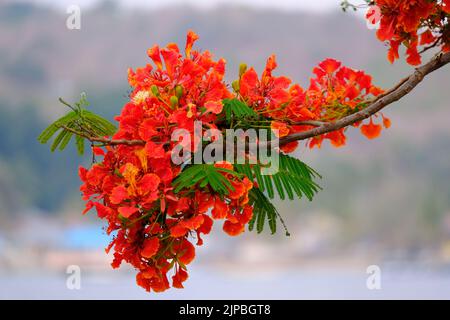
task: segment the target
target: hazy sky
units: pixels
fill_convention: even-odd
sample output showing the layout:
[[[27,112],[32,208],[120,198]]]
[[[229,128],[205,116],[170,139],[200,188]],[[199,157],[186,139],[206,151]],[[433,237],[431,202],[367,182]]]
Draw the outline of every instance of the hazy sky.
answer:
[[[157,8],[163,6],[169,6],[179,4],[187,4],[201,8],[210,8],[215,6],[218,4],[237,4],[261,8],[275,8],[285,10],[305,10],[314,11],[335,10],[339,9],[340,0],[116,0],[122,5],[128,7],[144,6],[150,8]],[[50,4],[59,6],[60,7],[65,7],[71,4],[77,4],[83,7],[89,6],[99,1],[100,0],[27,0],[33,2]]]

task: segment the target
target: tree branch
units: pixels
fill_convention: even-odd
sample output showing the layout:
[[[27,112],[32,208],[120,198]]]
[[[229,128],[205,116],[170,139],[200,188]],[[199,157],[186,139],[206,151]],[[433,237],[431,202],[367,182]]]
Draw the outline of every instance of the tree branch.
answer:
[[[306,121],[294,122],[290,122],[290,125],[301,126],[311,126],[318,127],[323,125],[327,122],[311,120],[304,120]]]
[[[279,144],[281,146],[291,142],[303,140],[324,134],[341,129],[368,118],[394,102],[399,100],[413,90],[427,75],[449,63],[450,63],[450,52],[448,53],[439,53],[427,63],[416,69],[414,73],[403,79],[396,85],[381,95],[368,102],[368,106],[364,109],[342,118],[334,122],[308,121],[293,123],[293,125],[305,125],[314,126],[315,128],[283,137],[280,139]],[[63,128],[92,142],[99,142],[108,145],[126,145],[130,146],[145,145],[145,141],[142,140],[110,139],[99,137],[93,137],[65,126],[60,126]],[[270,141],[267,143],[270,145]]]
[[[135,140],[117,139],[115,140],[99,137],[90,136],[82,132],[73,129],[63,125],[63,126],[60,127],[62,128],[77,135],[90,141],[91,142],[98,142],[102,143],[106,145],[125,145],[132,146],[141,145],[145,145],[145,141],[141,140]]]
[[[444,54],[440,53],[433,58],[427,63],[416,69],[414,73],[401,81],[395,86],[370,102],[367,107],[362,110],[333,122],[325,123],[315,128],[305,131],[297,133],[281,138],[279,144],[284,145],[291,142],[303,140],[341,129],[348,126],[366,119],[375,114],[387,106],[399,100],[413,90],[427,75],[449,63],[450,63],[450,52]]]

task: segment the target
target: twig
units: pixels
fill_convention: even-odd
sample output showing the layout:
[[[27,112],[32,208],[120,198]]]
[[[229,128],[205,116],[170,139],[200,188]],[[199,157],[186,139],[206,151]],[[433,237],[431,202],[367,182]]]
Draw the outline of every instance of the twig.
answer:
[[[90,136],[82,132],[73,129],[63,125],[59,127],[64,129],[90,141],[91,142],[99,142],[104,144],[105,145],[127,145],[132,146],[141,145],[145,145],[145,141],[141,140],[135,140],[117,139],[115,140],[106,138]]]
[[[443,38],[442,34],[441,36],[437,38],[435,42],[428,46],[422,49],[419,53],[420,54],[422,54],[431,49],[437,46]]]

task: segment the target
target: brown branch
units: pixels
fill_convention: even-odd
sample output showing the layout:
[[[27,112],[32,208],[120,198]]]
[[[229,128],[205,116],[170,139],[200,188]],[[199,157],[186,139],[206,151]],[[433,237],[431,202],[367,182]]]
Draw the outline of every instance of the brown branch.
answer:
[[[439,45],[439,44],[443,38],[443,35],[441,35],[441,36],[437,38],[435,42],[419,51],[419,54],[422,54],[431,49],[434,48]]]
[[[415,72],[408,77],[404,79],[391,89],[385,92],[384,94],[370,102],[368,106],[362,110],[340,119],[334,122],[325,123],[322,125],[312,129],[287,136],[280,139],[280,145],[284,145],[291,142],[296,141],[303,140],[341,129],[368,118],[394,102],[399,100],[413,90],[427,75],[449,63],[450,63],[450,52],[443,54],[441,53],[437,55],[427,63],[416,69]]]
[[[290,125],[301,126],[310,126],[317,127],[321,126],[325,124],[326,123],[322,121],[308,120],[304,120],[306,121],[294,122],[290,122]]]
[[[132,146],[141,145],[145,145],[145,141],[141,140],[134,140],[118,139],[114,139],[116,140],[106,138],[90,136],[82,132],[73,129],[63,125],[64,126],[59,126],[62,128],[77,135],[90,141],[91,142],[97,142],[102,143],[106,145],[125,145]]]

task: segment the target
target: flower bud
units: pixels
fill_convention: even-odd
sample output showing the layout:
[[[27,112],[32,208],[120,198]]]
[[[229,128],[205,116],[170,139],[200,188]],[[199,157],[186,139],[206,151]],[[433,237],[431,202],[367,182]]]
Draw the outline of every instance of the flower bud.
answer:
[[[183,87],[181,85],[177,85],[175,88],[175,93],[177,98],[180,99],[183,95]]]
[[[178,106],[178,98],[175,96],[171,96],[170,99],[170,104],[172,109],[176,109]]]
[[[247,64],[243,63],[241,63],[239,67],[239,77],[243,77],[242,76],[247,70]]]
[[[151,88],[151,92],[152,92],[154,96],[158,97],[160,94],[158,87],[156,85],[152,85]]]
[[[239,92],[240,89],[240,85],[239,80],[234,80],[232,83],[232,87],[233,89],[236,93]]]

